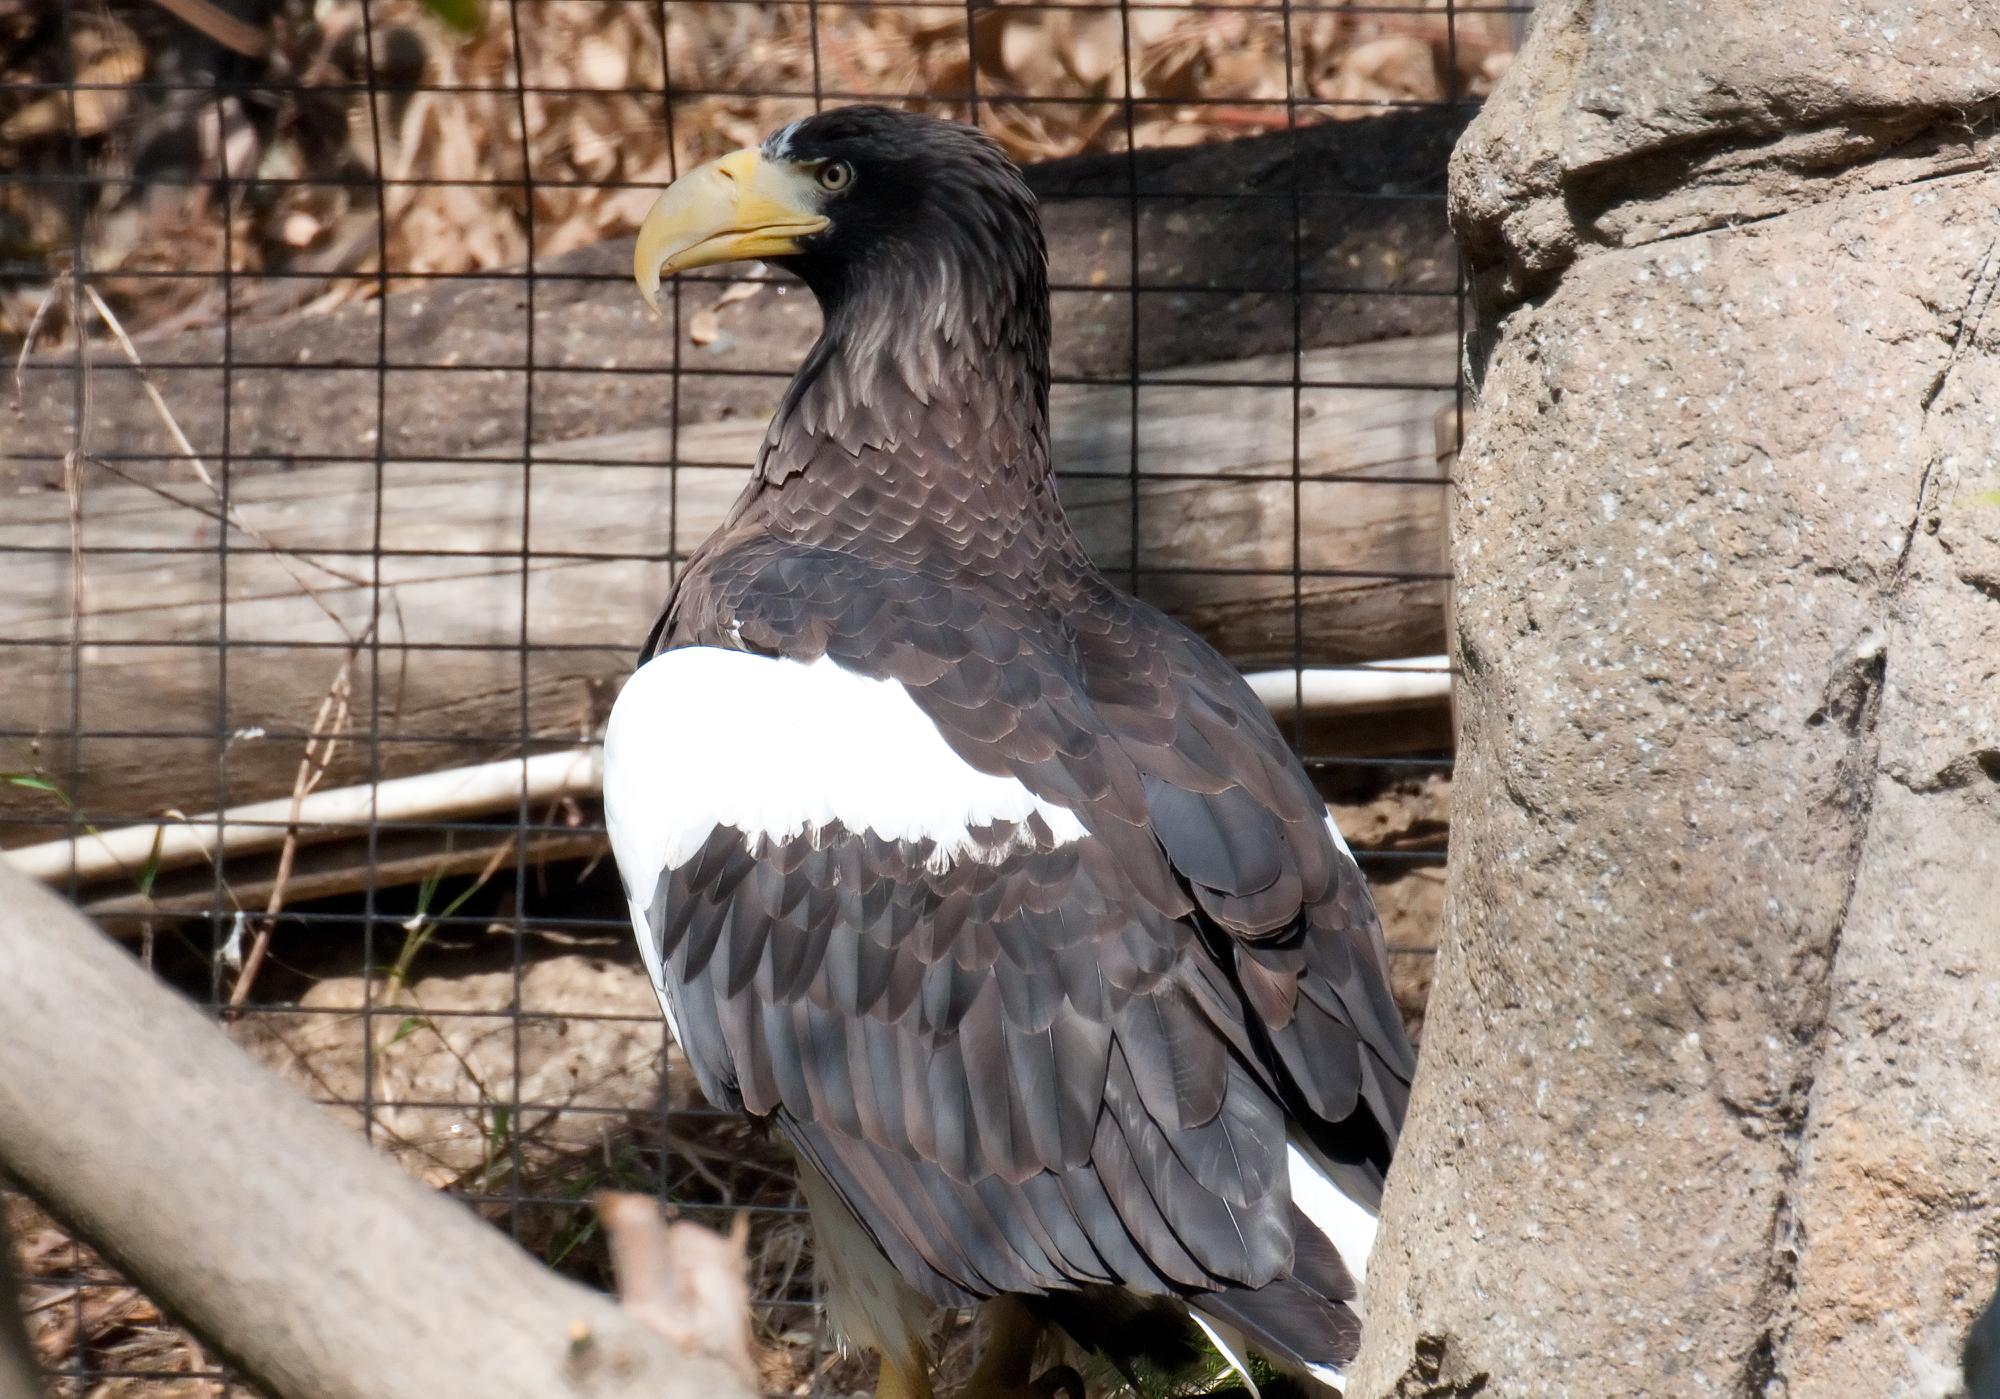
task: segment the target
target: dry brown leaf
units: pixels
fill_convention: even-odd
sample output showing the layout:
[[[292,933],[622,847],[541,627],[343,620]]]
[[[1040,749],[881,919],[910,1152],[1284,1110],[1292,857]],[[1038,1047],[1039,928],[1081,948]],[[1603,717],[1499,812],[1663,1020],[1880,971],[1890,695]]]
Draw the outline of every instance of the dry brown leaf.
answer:
[[[1065,34],[1058,50],[1070,72],[1081,82],[1095,89],[1123,75],[1124,37],[1117,15],[1104,12],[1063,12]]]
[[[719,339],[721,334],[720,316],[716,307],[711,305],[697,310],[690,315],[687,330],[689,341],[696,346],[707,346]]]
[[[626,86],[630,72],[630,65],[624,48],[605,35],[593,34],[584,37],[578,50],[578,65],[581,77],[587,85],[602,88],[621,88]]]
[[[1188,23],[1188,18],[1165,8],[1130,9],[1124,20],[1124,25],[1132,43],[1141,49],[1163,42],[1180,27]]]
[[[1417,102],[1442,100],[1444,92],[1431,44],[1412,35],[1396,34],[1372,40],[1348,52],[1328,89],[1321,94],[1330,100],[1346,102]]]
[[[122,25],[105,19],[106,28],[93,23],[78,30],[71,44],[72,61],[69,67],[75,73],[77,86],[71,93],[51,92],[15,111],[0,128],[0,139],[21,142],[57,135],[69,137],[73,119],[75,136],[86,141],[105,134],[125,116],[131,94],[117,85],[135,83],[144,73],[145,61],[134,35]]]
[[[1014,91],[1033,92],[1039,95],[1061,95],[1074,91],[1074,83],[1068,80],[1053,21],[1069,19],[1063,12],[998,10],[989,26],[996,40],[990,47],[982,46],[981,62]]]

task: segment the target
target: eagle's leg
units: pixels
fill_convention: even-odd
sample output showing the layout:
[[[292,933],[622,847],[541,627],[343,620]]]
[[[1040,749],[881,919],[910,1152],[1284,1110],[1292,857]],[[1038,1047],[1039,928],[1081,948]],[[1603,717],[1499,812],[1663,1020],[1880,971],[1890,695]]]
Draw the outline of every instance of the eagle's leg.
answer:
[[[1002,1295],[983,1304],[980,1317],[986,1333],[978,1362],[957,1399],[1052,1399],[1060,1393],[1072,1399],[1086,1399],[1080,1376],[1070,1367],[1062,1364],[1031,1378],[1036,1353],[1046,1327],[1018,1298]]]
[[[932,1399],[933,1393],[928,1374],[920,1367],[912,1374],[908,1374],[884,1355],[880,1366],[874,1399]]]

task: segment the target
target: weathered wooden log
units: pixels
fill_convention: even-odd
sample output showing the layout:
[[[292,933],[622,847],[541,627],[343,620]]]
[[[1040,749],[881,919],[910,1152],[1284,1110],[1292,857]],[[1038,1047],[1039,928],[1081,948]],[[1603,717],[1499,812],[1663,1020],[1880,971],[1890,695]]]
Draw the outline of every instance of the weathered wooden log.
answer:
[[[228,1042],[217,1028],[52,895],[3,866],[0,873],[0,1115],[0,1168],[276,1399],[415,1399],[469,1393],[500,1399],[746,1399],[753,1389],[740,1321],[715,1317],[693,1335],[684,1309],[662,1328],[658,1308],[638,1311],[556,1276],[461,1205],[416,1184],[316,1106]],[[696,1267],[719,1297],[744,1295],[728,1252],[714,1248]]]
[[[198,452],[249,458],[387,453],[391,458],[483,454],[519,458],[526,446],[661,424],[673,409],[683,424],[739,416],[762,421],[818,328],[810,296],[772,291],[728,310],[722,337],[700,348],[653,322],[630,289],[632,239],[622,238],[542,261],[530,288],[519,271],[435,281],[321,314],[198,329],[143,342],[142,350]],[[1042,200],[1055,300],[1057,377],[1126,380],[1138,371],[1454,331],[1457,258],[1442,208],[1446,156],[1470,112],[1414,109],[1217,145],[1077,158],[1030,167],[1026,175]],[[176,454],[115,346],[103,342],[89,352],[96,371],[86,441],[77,445],[73,352],[36,354],[21,367],[21,411],[0,427],[0,491],[60,487],[63,456],[73,445],[130,458]],[[719,273],[682,281],[677,332],[736,274]],[[654,371],[681,370],[670,391]],[[523,368],[533,343],[533,393]],[[324,289],[304,281],[303,300]],[[185,479],[169,461],[164,478]]]
[[[740,488],[763,428],[745,421],[626,433],[551,446],[530,459],[388,464],[355,461],[239,466],[230,479],[230,508],[266,547],[233,530],[229,552],[218,551],[215,497],[187,474],[169,486],[93,476],[80,501],[86,572],[78,608],[67,547],[35,547],[69,535],[68,501],[60,492],[21,496],[0,526],[0,636],[5,636],[5,768],[46,771],[91,823],[102,826],[289,795],[315,711],[358,637],[350,720],[323,782],[328,786],[509,756],[530,740],[567,744],[592,732],[669,584],[668,552],[684,555],[713,528]],[[1210,637],[1243,666],[1341,663],[1442,650],[1441,508],[1432,419],[1450,390],[1406,387],[1293,390],[1290,356],[1219,364],[1141,386],[1136,409],[1125,387],[1062,387],[1052,399],[1067,504],[1095,559]],[[1448,384],[1455,350],[1450,335],[1312,352],[1299,362],[1305,382]],[[55,834],[65,814],[55,796],[32,788],[0,787],[9,846]],[[71,752],[67,646],[76,606],[82,748]]]

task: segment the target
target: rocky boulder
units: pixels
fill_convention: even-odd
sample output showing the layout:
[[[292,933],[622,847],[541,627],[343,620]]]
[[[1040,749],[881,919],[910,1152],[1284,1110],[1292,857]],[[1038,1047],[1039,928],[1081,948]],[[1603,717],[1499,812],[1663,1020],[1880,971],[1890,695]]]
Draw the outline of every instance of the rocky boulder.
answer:
[[[1373,1396],[1945,1395],[1955,1390],[1960,1339],[1993,1287],[2000,1232],[2000,315],[2000,176],[1993,168],[2000,97],[2000,8],[1854,0],[1572,0],[1542,6],[1530,44],[1453,158],[1453,214],[1480,296],[1478,422],[1459,461],[1454,514],[1461,736],[1444,941],[1411,1122],[1389,1193],[1353,1394]]]

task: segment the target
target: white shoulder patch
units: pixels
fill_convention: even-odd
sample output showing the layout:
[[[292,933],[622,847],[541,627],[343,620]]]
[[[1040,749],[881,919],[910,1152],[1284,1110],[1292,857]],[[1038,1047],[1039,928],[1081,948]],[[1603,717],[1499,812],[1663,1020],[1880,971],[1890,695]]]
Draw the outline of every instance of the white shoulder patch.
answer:
[[[1013,777],[981,773],[959,758],[899,683],[856,675],[824,657],[809,664],[707,646],[669,650],[641,667],[627,682],[614,707],[604,742],[604,801],[613,850],[630,898],[649,903],[659,874],[691,860],[718,826],[734,829],[753,847],[761,839],[784,841],[835,824],[887,840],[934,841],[937,861],[1003,858],[1010,849],[993,850],[976,841],[971,828],[1039,816],[1058,844],[1080,839],[1086,831],[1072,810],[1039,798]]]

